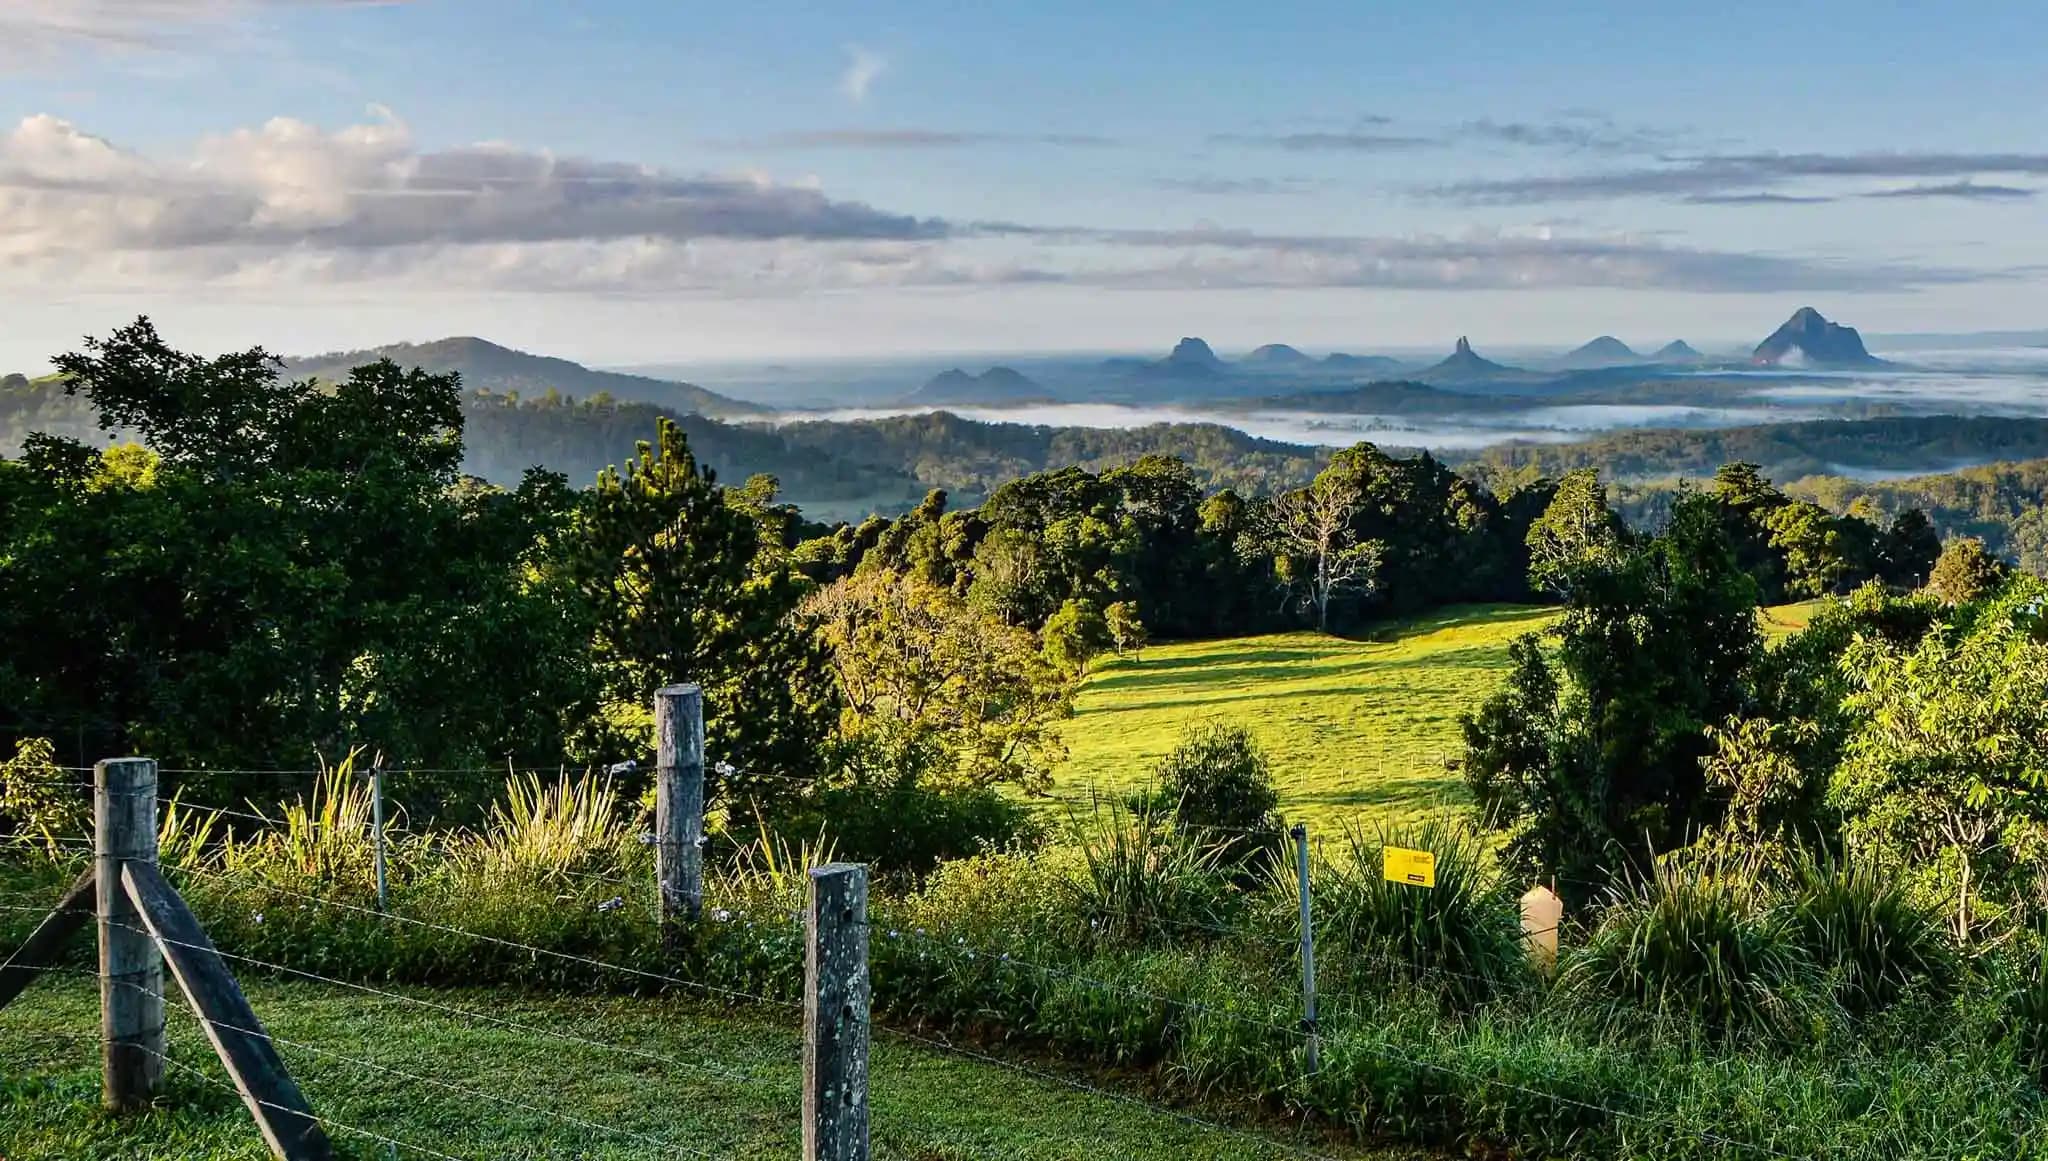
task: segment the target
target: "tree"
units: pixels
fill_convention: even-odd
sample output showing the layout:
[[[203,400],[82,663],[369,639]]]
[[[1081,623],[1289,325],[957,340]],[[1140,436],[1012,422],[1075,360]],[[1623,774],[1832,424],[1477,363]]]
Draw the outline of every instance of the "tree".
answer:
[[[1137,604],[1129,601],[1120,601],[1110,604],[1104,611],[1105,624],[1113,648],[1119,657],[1141,650],[1148,640],[1148,630],[1140,618]]]
[[[610,709],[603,716],[618,740],[592,739],[593,749],[622,745],[643,752],[651,747],[651,691],[678,681],[695,681],[704,687],[707,741],[712,759],[736,768],[738,782],[765,775],[756,792],[767,797],[788,793],[788,777],[812,777],[821,770],[837,708],[819,642],[795,612],[804,592],[785,567],[756,573],[761,534],[745,504],[732,502],[708,470],[699,467],[679,426],[663,419],[653,443],[643,442],[623,470],[608,469],[585,498],[560,564],[589,619],[592,656],[599,668]]]
[[[1574,577],[1584,569],[1604,567],[1614,559],[1625,539],[1625,530],[1619,518],[1608,505],[1606,491],[1595,468],[1569,472],[1559,483],[1549,504],[1531,525],[1525,539],[1529,555],[1529,582],[1532,588],[1562,597],[1570,592]]]
[[[1067,600],[1047,621],[1041,631],[1044,652],[1054,665],[1077,676],[1084,676],[1093,659],[1113,644],[1105,614],[1094,602],[1083,598]]]
[[[557,478],[537,475],[513,493],[462,484],[459,382],[380,360],[329,384],[290,380],[260,348],[206,359],[172,349],[144,318],[59,359],[66,389],[90,400],[102,424],[134,433],[149,451],[120,447],[104,453],[72,440],[32,436],[20,461],[0,464],[0,634],[10,645],[0,664],[1,743],[38,733],[73,751],[73,762],[116,751],[176,754],[182,766],[262,767],[305,764],[367,740],[417,766],[456,766],[494,760],[553,761],[562,757],[564,722],[588,703],[587,669],[562,592],[539,573],[540,545],[560,530],[572,503]],[[231,774],[216,777],[204,789],[222,801],[254,790]],[[487,671],[522,694],[474,677]]]
[[[1918,507],[1907,509],[1894,518],[1880,543],[1878,566],[1879,575],[1886,583],[1902,588],[1917,588],[1926,582],[1942,550],[1940,537],[1925,512]]]
[[[1851,522],[1858,526],[1864,522],[1850,518],[1837,518],[1815,504],[1789,501],[1768,510],[1763,517],[1768,545],[1780,554],[1786,594],[1798,597],[1819,597],[1840,591],[1849,580],[1870,574],[1869,561],[1856,559],[1866,547],[1863,539],[1850,530]]]
[[[1872,636],[1860,637],[1845,653],[1844,668],[1855,684],[1846,706],[1860,722],[1829,785],[1829,800],[1842,817],[1852,850],[1954,899],[1957,937],[1967,939],[1977,917],[1977,903],[2010,906],[2033,887],[2034,869],[2048,847],[2048,639],[2042,613],[2048,585],[2025,577],[1944,629],[1926,633],[1907,646]]]
[[[1579,894],[1684,843],[1719,814],[1706,786],[1700,760],[1711,751],[1706,729],[1740,712],[1750,699],[1752,672],[1764,653],[1755,615],[1755,582],[1739,567],[1714,500],[1696,493],[1681,495],[1666,532],[1621,554],[1610,566],[1583,571],[1573,587],[1552,658],[1532,639],[1517,644],[1508,686],[1464,721],[1466,774],[1491,824],[1508,831],[1503,857],[1529,875],[1559,875]]]
[[[1931,595],[1950,605],[1961,605],[1980,599],[1998,586],[2005,574],[2005,566],[1987,551],[1981,538],[1967,537],[1948,541],[1929,574],[1926,589]]]
[[[1776,602],[1784,592],[1784,565],[1781,554],[1772,546],[1767,517],[1789,501],[1753,462],[1735,461],[1723,465],[1715,474],[1711,495],[1717,504],[1723,527],[1739,563],[1756,581],[1761,602]]]
[[[1351,521],[1362,494],[1349,476],[1328,469],[1307,487],[1284,493],[1273,502],[1270,517],[1270,532],[1276,555],[1275,566],[1282,583],[1301,592],[1318,629],[1327,632],[1331,602],[1343,593],[1370,593],[1375,585],[1381,559],[1381,544],[1358,541]]]
[[[1010,784],[1030,789],[1043,788],[1064,751],[1055,726],[1072,712],[1070,679],[1045,659],[1034,637],[924,580],[882,572],[864,572],[809,596],[802,611],[829,650],[829,667],[844,707],[839,732],[847,774],[858,783],[880,783],[890,790],[926,783],[940,790]]]

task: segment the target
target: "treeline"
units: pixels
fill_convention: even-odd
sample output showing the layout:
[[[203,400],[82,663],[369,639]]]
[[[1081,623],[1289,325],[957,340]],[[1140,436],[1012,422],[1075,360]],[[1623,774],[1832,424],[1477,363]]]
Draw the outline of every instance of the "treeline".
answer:
[[[982,422],[940,412],[856,421],[810,421],[787,424],[780,429],[790,440],[860,462],[897,466],[929,485],[963,498],[978,498],[1021,476],[1071,466],[1096,473],[1152,454],[1182,459],[1205,489],[1229,488],[1242,493],[1267,494],[1305,483],[1329,460],[1330,450],[1261,439],[1224,426],[1204,423],[1156,424],[1130,428],[1096,428]]]
[[[1771,478],[1789,482],[1813,475],[1837,476],[1849,472],[1946,471],[1967,463],[2048,457],[2048,419],[1977,416],[1902,416],[1885,418],[1779,423],[1711,430],[1671,429],[1614,431],[1567,444],[1512,443],[1485,449],[1469,461],[1468,469],[1502,486],[1590,467],[1599,469],[1609,480],[1629,482],[1704,477],[1729,462],[1754,462]]]
[[[807,421],[784,425],[728,421],[601,393],[580,399],[549,388],[536,394],[476,390],[461,398],[465,432],[462,472],[501,486],[515,486],[529,468],[541,467],[581,480],[620,460],[664,418],[682,427],[699,459],[731,483],[762,474],[774,476],[788,500],[825,516],[903,511],[934,486],[974,503],[1009,480],[1054,467],[1075,465],[1097,471],[1156,452],[1187,461],[1203,486],[1261,495],[1302,484],[1328,461],[1330,450],[1264,440],[1213,424],[1157,424],[1127,430],[978,422],[942,412],[862,421]],[[57,375],[33,382],[17,374],[0,383],[0,454],[18,454],[26,434],[40,431],[104,444],[110,440],[86,396],[67,393]]]
[[[2048,458],[2023,462],[1992,463],[1941,474],[1890,480],[1862,480],[1824,476],[1801,479],[1787,486],[1788,494],[1840,512],[1865,512],[1879,518],[1913,509],[1925,511],[1944,536],[1980,538],[1990,552],[2036,575],[2048,575]],[[2024,425],[2042,421],[2000,421]]]
[[[1188,462],[1157,454],[1099,473],[1072,466],[1011,480],[975,508],[951,510],[941,490],[900,519],[873,518],[796,547],[795,566],[820,584],[867,571],[909,576],[949,591],[1004,622],[1034,630],[1079,619],[1090,628],[1119,605],[1154,635],[1177,638],[1226,636],[1310,625],[1351,632],[1376,617],[1457,602],[1522,600],[1529,598],[1527,533],[1551,497],[1548,483],[1499,499],[1427,455],[1398,460],[1364,443],[1340,452],[1308,485],[1264,497],[1204,489]]]

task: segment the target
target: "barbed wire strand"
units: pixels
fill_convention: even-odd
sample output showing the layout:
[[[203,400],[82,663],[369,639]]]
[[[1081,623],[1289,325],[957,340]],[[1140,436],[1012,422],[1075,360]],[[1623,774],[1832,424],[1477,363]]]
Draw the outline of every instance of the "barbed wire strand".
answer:
[[[711,994],[775,1006],[802,1008],[800,1004],[659,972],[612,963],[586,956],[550,949],[418,918],[343,902],[273,884],[257,883],[256,887],[321,905],[473,939],[497,946],[616,972],[634,977],[699,989]],[[180,867],[173,870],[229,882],[244,882],[227,873],[194,867]]]

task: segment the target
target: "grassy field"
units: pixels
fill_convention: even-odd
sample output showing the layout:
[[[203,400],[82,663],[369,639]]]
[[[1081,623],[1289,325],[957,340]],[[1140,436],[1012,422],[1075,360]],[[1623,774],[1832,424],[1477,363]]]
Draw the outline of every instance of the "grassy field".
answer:
[[[365,1159],[451,1157],[480,1161],[648,1161],[688,1156],[725,1158],[794,1157],[799,1153],[800,1063],[795,1014],[764,1009],[735,1014],[675,1000],[517,998],[499,993],[409,992],[506,1021],[558,1030],[571,1039],[555,1039],[321,985],[247,980],[252,1000],[319,1116],[424,1148],[397,1148],[333,1129],[340,1157]],[[1240,1161],[1299,1156],[1296,1141],[1280,1129],[1265,1135],[1195,1125],[1168,1111],[1078,1088],[881,1034],[873,1047],[871,1089],[875,1157],[907,1161],[1046,1161],[1106,1157],[1145,1161]],[[98,998],[92,979],[69,975],[42,980],[0,1015],[0,1156],[12,1161],[258,1161],[269,1156],[234,1093],[173,1068],[163,1108],[133,1120],[114,1120],[98,1111]],[[169,1015],[170,1055],[225,1083],[191,1016],[180,1007]],[[1313,1135],[1299,1140],[1319,1156],[1392,1160],[1394,1154],[1360,1152]],[[664,1057],[737,1074],[731,1078],[667,1064]],[[627,1046],[638,1056],[577,1041]],[[430,1082],[491,1094],[494,1101]],[[368,1061],[382,1073],[338,1057]]]
[[[1445,764],[1463,751],[1458,720],[1497,689],[1506,667],[1509,641],[1550,624],[1559,614],[1549,607],[1465,606],[1382,627],[1373,640],[1352,640],[1305,632],[1149,647],[1138,657],[1107,660],[1086,680],[1065,733],[1071,754],[1054,781],[1061,795],[1139,788],[1191,725],[1226,722],[1248,728],[1267,751],[1289,817],[1329,824],[1397,822],[1467,802],[1462,778]],[[1813,601],[1761,609],[1758,616],[1767,639],[1780,639],[1800,630],[1826,602]]]
[[[1090,787],[1138,788],[1191,725],[1212,721],[1249,727],[1267,752],[1288,814],[1314,821],[1399,819],[1466,801],[1463,782],[1445,763],[1463,750],[1458,719],[1496,690],[1506,665],[1506,645],[1515,637],[1547,625],[1557,614],[1553,609],[1513,606],[1463,606],[1386,627],[1373,640],[1353,641],[1309,632],[1149,647],[1141,657],[1109,660],[1087,679],[1066,732],[1071,756],[1056,778],[1057,791],[1069,795]]]

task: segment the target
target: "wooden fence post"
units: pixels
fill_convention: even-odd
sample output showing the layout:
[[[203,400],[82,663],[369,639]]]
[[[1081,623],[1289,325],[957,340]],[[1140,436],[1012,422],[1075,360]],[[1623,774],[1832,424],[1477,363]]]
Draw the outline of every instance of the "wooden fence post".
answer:
[[[102,1006],[103,1102],[111,1111],[126,1112],[147,1108],[161,1085],[165,1043],[162,958],[156,941],[145,927],[123,882],[124,865],[132,862],[155,868],[157,861],[157,764],[151,759],[125,758],[101,761],[95,765],[95,842],[99,960]]]
[[[673,939],[681,923],[695,923],[701,916],[703,892],[702,880],[705,749],[702,691],[696,683],[664,687],[655,694],[655,721],[657,773],[656,864],[660,895],[660,914],[664,931]]]
[[[864,866],[834,863],[810,870],[804,1036],[803,1161],[867,1161],[869,1156],[868,1059],[870,1033],[870,992],[867,915],[867,872]]]

